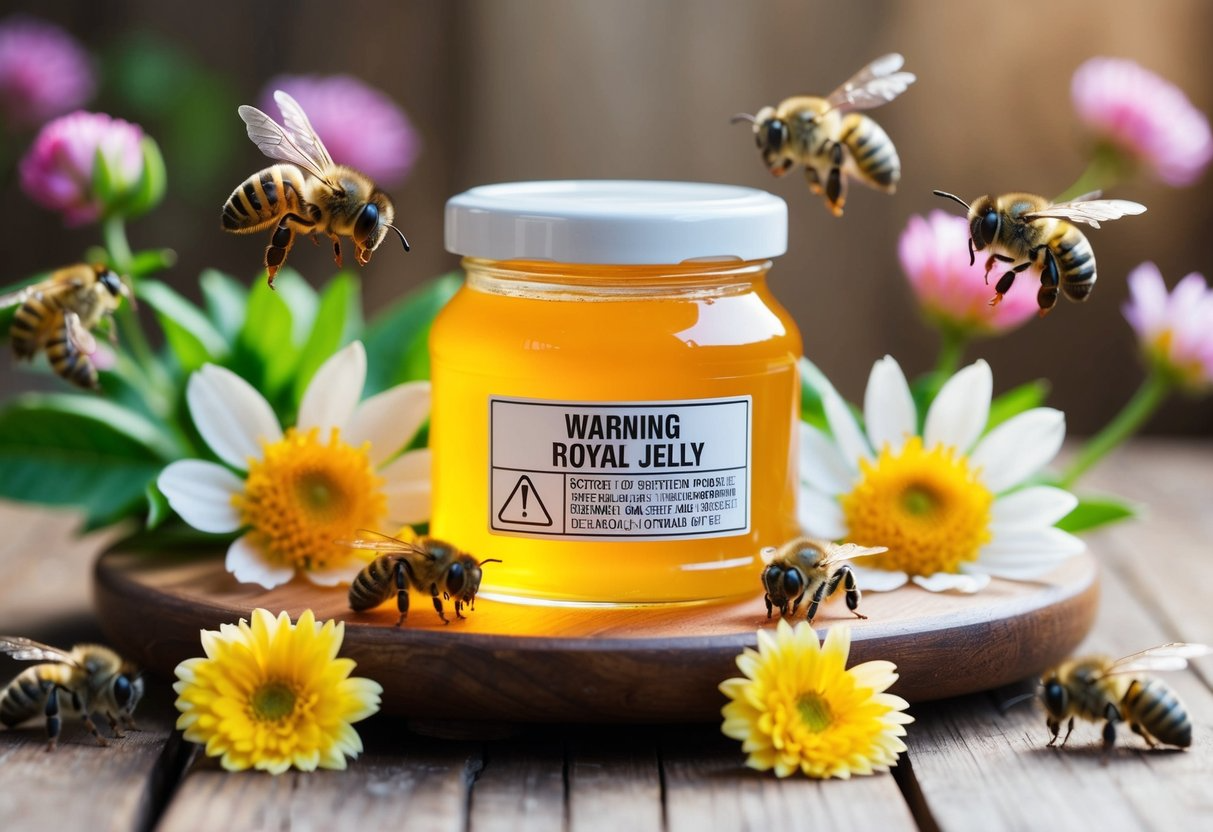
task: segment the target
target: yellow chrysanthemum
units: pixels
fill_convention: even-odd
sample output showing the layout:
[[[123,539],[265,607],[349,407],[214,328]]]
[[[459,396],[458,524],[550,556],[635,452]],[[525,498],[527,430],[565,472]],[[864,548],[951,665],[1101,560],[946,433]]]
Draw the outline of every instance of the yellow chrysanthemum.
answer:
[[[786,777],[799,770],[810,777],[847,779],[852,775],[886,771],[907,748],[900,738],[906,734],[904,725],[912,722],[905,699],[883,692],[898,679],[895,665],[886,661],[871,661],[846,669],[850,643],[850,628],[844,625],[831,626],[822,645],[808,623],[800,622],[794,629],[782,619],[774,632],[758,630],[758,650],[746,649],[736,660],[745,678],[727,679],[719,688],[731,701],[722,709],[724,734],[743,743],[748,766],[760,770],[774,769],[777,776]]]
[[[253,768],[279,774],[293,766],[303,771],[346,768],[346,757],[355,757],[363,750],[360,737],[351,725],[377,712],[383,688],[371,679],[349,677],[356,664],[350,659],[336,658],[344,636],[344,623],[317,623],[311,610],[305,611],[294,625],[285,611],[276,618],[265,609],[255,609],[250,623],[241,619],[238,625],[222,625],[218,631],[203,630],[201,636],[206,658],[187,659],[176,667],[176,707],[181,713],[176,726],[188,741],[204,744],[207,756],[220,757],[223,768],[233,771]]]

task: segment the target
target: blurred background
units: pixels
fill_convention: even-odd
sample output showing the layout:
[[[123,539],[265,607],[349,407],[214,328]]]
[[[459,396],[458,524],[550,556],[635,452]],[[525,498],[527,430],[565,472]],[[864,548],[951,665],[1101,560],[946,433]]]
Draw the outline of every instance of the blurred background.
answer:
[[[169,195],[153,213],[128,225],[133,247],[169,246],[178,252],[177,264],[164,278],[195,300],[200,271],[213,266],[247,281],[258,279],[266,234],[240,238],[219,231],[220,208],[235,185],[268,163],[247,139],[235,107],[259,101],[266,81],[279,74],[352,74],[383,91],[405,110],[421,140],[420,155],[404,183],[389,189],[414,250],[407,256],[388,240],[361,274],[367,314],[458,263],[441,245],[445,199],[475,184],[553,178],[647,178],[727,182],[771,190],[789,203],[790,247],[771,275],[774,290],[802,327],[807,353],[850,399],[861,398],[872,361],[892,353],[911,376],[933,367],[939,337],[921,321],[897,259],[897,239],[911,215],[952,207],[930,195],[938,187],[967,197],[1018,190],[1056,196],[1084,170],[1091,147],[1070,105],[1069,80],[1077,66],[1095,54],[1131,58],[1180,86],[1203,113],[1213,113],[1213,5],[1199,0],[1080,2],[822,2],[699,0],[471,0],[383,2],[167,3],[148,0],[6,0],[0,19],[23,12],[64,26],[91,53],[100,76],[96,96],[85,106],[137,122],[160,143],[168,169]],[[1099,285],[1083,307],[1061,301],[1054,313],[1002,338],[975,343],[966,357],[990,361],[999,391],[1044,375],[1054,382],[1049,403],[1067,412],[1071,434],[1091,434],[1128,399],[1141,379],[1134,336],[1122,317],[1127,272],[1144,260],[1156,261],[1170,285],[1192,270],[1213,278],[1213,201],[1208,174],[1194,186],[1175,189],[1140,175],[1110,195],[1144,202],[1150,212],[1088,233],[1099,259]],[[797,174],[776,181],[765,171],[748,128],[729,125],[729,117],[798,94],[826,94],[867,62],[889,51],[900,51],[919,80],[902,98],[872,113],[897,145],[904,166],[895,197],[853,186],[843,219],[834,219]],[[59,217],[28,202],[13,171],[34,134],[8,132],[0,156],[0,248],[4,255],[3,284],[78,258],[100,239],[96,226],[64,230]],[[1174,397],[1146,428],[1153,433],[1213,435],[1213,401]],[[317,287],[333,272],[330,249],[299,244],[289,262]],[[5,397],[42,381],[0,359],[0,391]]]

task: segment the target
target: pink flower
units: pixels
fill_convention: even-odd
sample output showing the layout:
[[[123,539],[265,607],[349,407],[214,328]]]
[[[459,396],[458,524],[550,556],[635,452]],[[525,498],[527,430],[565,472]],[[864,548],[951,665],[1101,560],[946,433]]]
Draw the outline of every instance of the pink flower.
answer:
[[[0,109],[6,128],[11,131],[39,126],[49,119],[79,107],[92,95],[95,86],[88,57],[74,39],[59,27],[34,18],[17,16],[0,23]]]
[[[30,198],[46,208],[61,212],[67,225],[81,225],[96,221],[108,212],[116,210],[139,188],[144,171],[143,133],[141,127],[105,114],[79,111],[47,123],[38,134],[32,147],[20,163],[20,176],[22,187]],[[99,170],[98,157],[104,161],[104,171]]]
[[[1195,108],[1179,88],[1131,60],[1097,57],[1088,60],[1075,71],[1071,87],[1072,99],[1079,116],[1095,134],[1134,161],[1144,163],[1165,183],[1178,187],[1195,182],[1213,157],[1213,139],[1207,117]]]
[[[1129,276],[1131,299],[1123,308],[1124,315],[1135,331],[1142,349],[1147,358],[1188,390],[1199,392],[1213,388],[1213,293],[1202,275],[1193,272],[1181,280],[1169,295],[1162,276],[1156,264],[1146,262],[1137,267]]]
[[[992,308],[988,303],[994,295],[993,286],[986,283],[984,257],[971,266],[968,250],[969,227],[965,218],[935,210],[927,218],[912,216],[900,237],[898,249],[902,267],[926,316],[938,326],[956,329],[970,335],[991,335],[1000,334],[1022,325],[1038,310],[1035,287],[1039,285],[1039,270],[1034,268],[1020,274],[1002,302]],[[1003,270],[996,269],[990,274],[991,283],[1001,277]]]
[[[282,89],[298,101],[335,162],[354,168],[372,178],[382,187],[398,184],[405,179],[420,150],[420,139],[404,112],[387,95],[351,75],[329,76],[280,76],[270,80],[263,91],[261,109],[272,116],[279,112],[272,99],[273,91]]]

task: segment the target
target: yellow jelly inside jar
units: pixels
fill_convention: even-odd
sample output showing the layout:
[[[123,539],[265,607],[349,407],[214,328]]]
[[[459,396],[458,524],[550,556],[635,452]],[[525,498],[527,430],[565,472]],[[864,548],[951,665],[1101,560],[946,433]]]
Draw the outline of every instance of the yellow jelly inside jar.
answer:
[[[433,490],[431,533],[483,558],[502,559],[484,568],[483,594],[541,603],[626,604],[708,602],[757,594],[761,550],[795,535],[800,337],[795,325],[766,287],[770,259],[786,249],[786,205],[777,197],[752,189],[698,183],[590,181],[517,183],[476,188],[450,200],[447,207],[447,249],[463,256],[467,282],[437,318],[431,333]]]

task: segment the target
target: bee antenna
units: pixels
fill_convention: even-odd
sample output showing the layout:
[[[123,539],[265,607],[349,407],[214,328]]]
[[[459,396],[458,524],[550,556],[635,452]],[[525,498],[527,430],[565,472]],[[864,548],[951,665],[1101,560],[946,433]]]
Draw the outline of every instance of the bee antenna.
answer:
[[[754,115],[743,113],[739,113],[730,118],[730,124],[735,124],[741,122],[747,122],[751,124],[756,124],[757,120]]]
[[[502,559],[493,558],[482,560],[478,562],[478,565],[482,565],[495,562],[498,563],[503,563]]]
[[[953,194],[939,190],[933,190],[933,194],[937,196],[953,200],[965,207],[967,212],[970,208],[969,204],[959,197]]]
[[[405,251],[407,252],[411,251],[409,243],[401,231],[395,226],[391,224],[388,224],[388,228],[397,233],[401,240]]]

